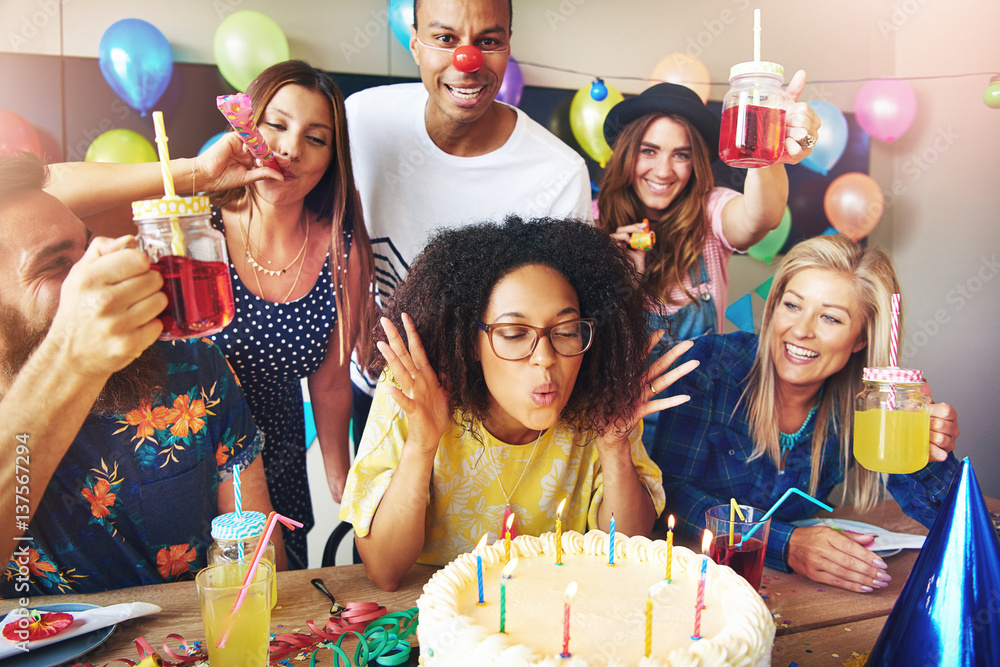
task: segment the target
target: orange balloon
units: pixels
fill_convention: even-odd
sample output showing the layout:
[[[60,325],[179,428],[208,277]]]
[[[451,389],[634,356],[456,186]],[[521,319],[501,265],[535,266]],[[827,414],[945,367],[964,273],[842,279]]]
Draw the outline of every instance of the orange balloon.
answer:
[[[654,69],[651,75],[648,87],[664,82],[668,82],[685,86],[696,92],[703,102],[707,102],[710,91],[710,83],[711,79],[707,68],[700,60],[684,53],[673,53],[660,61]]]
[[[863,173],[851,172],[836,178],[828,187],[824,197],[824,210],[833,227],[839,232],[856,241],[867,237],[879,222],[884,209],[884,198],[881,188],[871,177]]]

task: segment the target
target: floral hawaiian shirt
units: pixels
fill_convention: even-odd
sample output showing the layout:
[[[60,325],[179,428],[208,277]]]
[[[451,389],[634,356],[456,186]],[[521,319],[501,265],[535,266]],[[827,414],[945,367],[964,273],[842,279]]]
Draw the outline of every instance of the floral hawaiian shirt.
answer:
[[[208,340],[159,344],[167,364],[167,379],[159,397],[126,414],[113,417],[89,416],[53,475],[23,541],[17,541],[13,556],[0,576],[0,595],[5,598],[44,594],[88,593],[117,588],[189,579],[205,564],[207,546],[211,543],[210,522],[217,514],[217,484],[230,476],[234,464],[246,467],[257,457],[264,442],[247,407],[241,387],[220,350]]]

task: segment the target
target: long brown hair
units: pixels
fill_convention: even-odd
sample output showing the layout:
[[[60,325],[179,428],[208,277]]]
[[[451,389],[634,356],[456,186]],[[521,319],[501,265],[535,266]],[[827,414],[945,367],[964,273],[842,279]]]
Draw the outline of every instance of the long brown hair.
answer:
[[[263,112],[280,88],[292,84],[323,94],[330,104],[333,130],[332,159],[320,180],[304,199],[304,205],[325,226],[332,225],[331,273],[334,278],[334,295],[338,318],[341,364],[349,354],[359,333],[371,330],[374,318],[374,263],[370,241],[363,220],[360,201],[355,187],[343,94],[329,75],[300,60],[289,60],[269,67],[256,77],[247,90],[253,105],[255,122],[259,122]],[[362,290],[358,304],[344,297],[348,282],[348,250],[344,241],[344,231],[352,232],[352,248],[359,254],[362,276]],[[221,208],[236,204],[245,196],[254,197],[252,185],[213,194],[213,202]],[[363,336],[358,349],[362,365],[370,355],[372,343],[369,336]]]
[[[714,186],[707,145],[699,133],[684,116],[653,113],[642,117],[626,126],[617,139],[603,178],[598,200],[600,214],[596,225],[612,234],[620,226],[639,222],[647,216],[645,207],[633,188],[634,173],[643,137],[652,123],[662,118],[668,118],[684,127],[691,145],[693,173],[687,184],[658,219],[650,221],[650,229],[656,233],[656,242],[648,257],[644,279],[650,290],[666,303],[678,303],[670,296],[674,286],[679,287],[690,300],[696,299],[683,284],[684,276],[691,276],[694,284],[697,262],[705,244],[705,197]]]
[[[757,353],[742,400],[747,400],[754,447],[752,459],[767,455],[778,467],[780,458],[778,418],[780,409],[777,399],[777,379],[769,342],[772,333],[774,312],[783,299],[788,283],[798,273],[807,269],[823,269],[843,275],[853,283],[862,322],[861,333],[867,344],[850,356],[843,369],[827,378],[816,417],[811,453],[810,493],[815,494],[822,471],[823,449],[829,427],[835,428],[840,445],[840,457],[845,474],[850,468],[850,453],[853,430],[854,399],[862,387],[862,371],[865,366],[887,366],[889,362],[891,296],[900,291],[890,258],[881,248],[865,247],[841,235],[825,235],[803,241],[792,248],[778,267],[765,305]],[[872,508],[882,492],[878,474],[854,465],[853,504],[863,511]]]

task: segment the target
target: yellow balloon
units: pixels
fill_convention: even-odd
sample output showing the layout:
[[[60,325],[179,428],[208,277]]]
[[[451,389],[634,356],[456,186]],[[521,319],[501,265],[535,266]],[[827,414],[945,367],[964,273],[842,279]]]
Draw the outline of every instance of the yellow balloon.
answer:
[[[574,136],[584,150],[603,168],[613,152],[605,139],[603,130],[604,122],[611,108],[624,99],[623,95],[615,88],[609,85],[607,98],[596,102],[590,95],[592,85],[588,84],[578,90],[573,99],[570,108],[570,125]]]
[[[98,136],[90,145],[85,155],[85,161],[92,162],[119,163],[133,163],[154,162],[158,160],[158,154],[149,141],[139,133],[126,129],[113,129]]]
[[[700,60],[684,53],[672,53],[659,62],[654,69],[650,78],[649,87],[664,82],[682,85],[694,90],[703,102],[707,102],[710,92],[710,83],[711,79],[707,68]]]

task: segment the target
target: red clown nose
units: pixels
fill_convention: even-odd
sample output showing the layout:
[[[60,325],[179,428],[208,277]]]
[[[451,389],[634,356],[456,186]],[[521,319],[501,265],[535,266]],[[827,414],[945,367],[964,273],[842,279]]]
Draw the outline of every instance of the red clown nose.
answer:
[[[456,48],[453,57],[453,65],[460,71],[467,73],[471,73],[477,71],[482,67],[484,60],[483,53],[477,47],[470,45],[464,45]]]

